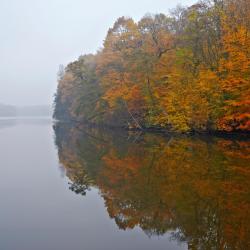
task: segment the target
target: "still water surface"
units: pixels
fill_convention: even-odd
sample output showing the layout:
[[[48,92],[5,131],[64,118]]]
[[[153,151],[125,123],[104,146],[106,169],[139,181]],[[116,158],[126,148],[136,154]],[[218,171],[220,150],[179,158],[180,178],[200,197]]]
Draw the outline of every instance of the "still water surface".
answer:
[[[208,249],[249,249],[250,233],[250,140],[241,138],[233,139],[186,137],[171,137],[159,135],[97,130],[63,124],[54,124],[48,119],[5,119],[0,121],[0,195],[1,199],[0,222],[0,250],[154,250]]]

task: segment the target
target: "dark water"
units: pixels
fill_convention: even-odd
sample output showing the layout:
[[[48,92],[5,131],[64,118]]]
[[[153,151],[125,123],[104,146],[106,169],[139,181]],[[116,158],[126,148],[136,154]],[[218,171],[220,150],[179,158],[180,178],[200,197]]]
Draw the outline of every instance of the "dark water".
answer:
[[[230,249],[249,249],[250,232],[250,140],[240,138],[236,139],[185,137],[164,137],[160,135],[97,130],[71,126],[66,124],[54,124],[48,119],[27,119],[23,120],[0,120],[0,196],[1,200],[0,215],[0,250],[131,250]]]

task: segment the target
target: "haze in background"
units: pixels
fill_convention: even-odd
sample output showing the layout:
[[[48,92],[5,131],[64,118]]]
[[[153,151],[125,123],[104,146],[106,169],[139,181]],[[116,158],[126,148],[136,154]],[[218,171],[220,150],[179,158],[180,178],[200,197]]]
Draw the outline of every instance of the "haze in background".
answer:
[[[0,103],[0,118],[5,117],[32,117],[36,116],[47,117],[51,117],[53,112],[52,113],[52,109],[51,105],[40,105],[22,106],[18,107],[20,106],[5,105]]]
[[[195,2],[191,0],[180,1],[176,0],[141,0],[137,1],[131,0],[122,1],[112,0],[100,1],[102,0],[92,0],[90,1],[82,0],[0,0],[0,79],[0,103],[16,105],[24,105],[51,104],[56,88],[56,76],[59,64],[65,65],[71,61],[76,59],[82,54],[89,53],[93,53],[102,46],[102,42],[106,35],[108,28],[112,26],[116,19],[121,16],[130,16],[137,20],[147,13],[167,13],[169,9],[174,8],[179,2],[183,5],[189,5]]]

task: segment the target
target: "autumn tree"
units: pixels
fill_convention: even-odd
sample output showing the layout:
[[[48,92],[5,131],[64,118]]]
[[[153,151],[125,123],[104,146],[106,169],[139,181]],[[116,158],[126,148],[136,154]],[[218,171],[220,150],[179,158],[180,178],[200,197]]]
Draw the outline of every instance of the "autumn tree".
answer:
[[[223,35],[222,39],[223,45],[223,56],[220,62],[219,73],[220,71],[220,83],[223,91],[224,103],[222,117],[219,121],[219,128],[228,131],[238,130],[249,131],[250,129],[250,102],[249,98],[250,94],[250,0],[242,0],[240,1],[226,1],[226,11],[223,20]]]
[[[249,29],[250,24],[249,0],[205,0],[185,8],[179,6],[168,15],[161,14],[153,15],[147,15],[137,22],[130,18],[120,17],[109,30],[103,44],[103,48],[94,55],[81,56],[78,60],[68,65],[58,79],[58,89],[55,99],[55,118],[83,121],[98,124],[136,129],[154,128],[180,132],[198,131],[249,132],[250,127],[249,114],[250,107],[249,98],[250,67],[249,50],[250,46]]]
[[[71,63],[65,68],[65,72],[60,73],[58,89],[55,100],[55,117],[60,119],[61,118],[66,118],[74,120],[88,121],[97,120],[101,115],[99,111],[96,107],[102,92],[99,82],[96,76],[96,61],[95,63],[96,57],[93,55],[86,55],[80,57],[76,62]]]

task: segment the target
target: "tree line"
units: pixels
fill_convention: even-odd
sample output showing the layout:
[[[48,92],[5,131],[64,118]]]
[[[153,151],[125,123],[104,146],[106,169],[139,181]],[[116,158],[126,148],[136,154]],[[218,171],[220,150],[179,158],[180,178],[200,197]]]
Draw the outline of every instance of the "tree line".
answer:
[[[67,65],[65,69],[61,67],[58,74],[58,88],[55,97],[55,103],[54,118],[62,120],[74,120],[91,123],[130,128],[155,128],[181,132],[196,131],[250,131],[250,0],[205,0],[188,7],[179,6],[168,14],[145,15],[138,23],[131,18],[120,17],[108,32],[101,50],[94,54],[80,56],[78,60]]]

